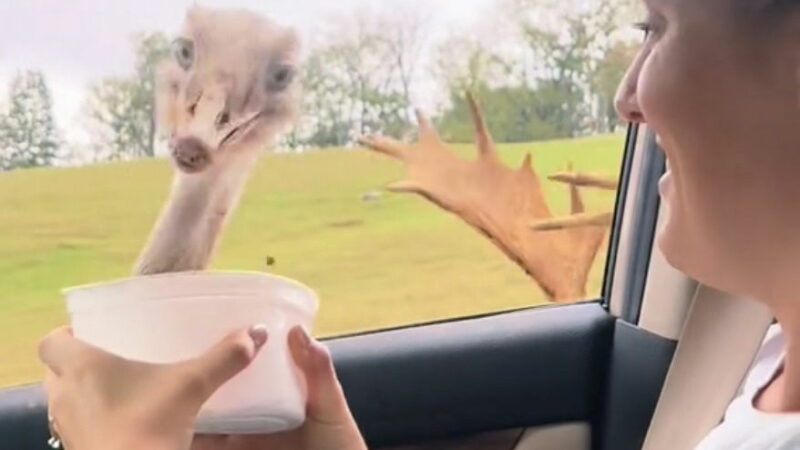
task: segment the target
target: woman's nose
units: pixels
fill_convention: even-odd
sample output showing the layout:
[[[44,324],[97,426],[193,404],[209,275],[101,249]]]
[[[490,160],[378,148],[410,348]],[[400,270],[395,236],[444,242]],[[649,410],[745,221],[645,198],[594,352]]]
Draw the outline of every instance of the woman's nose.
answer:
[[[637,89],[636,85],[638,80],[631,80],[629,76],[620,86],[615,99],[615,108],[622,121],[629,123],[643,123],[645,119],[640,107],[638,100]]]

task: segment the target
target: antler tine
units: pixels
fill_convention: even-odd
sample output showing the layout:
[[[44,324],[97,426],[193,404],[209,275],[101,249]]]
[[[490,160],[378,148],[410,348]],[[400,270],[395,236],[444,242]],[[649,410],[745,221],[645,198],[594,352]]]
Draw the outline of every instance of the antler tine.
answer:
[[[424,194],[424,189],[420,185],[412,180],[404,180],[391,183],[386,187],[388,191],[399,193],[411,193]]]
[[[532,155],[529,153],[527,153],[524,158],[519,168],[520,173],[521,172],[527,172],[534,173]]]
[[[390,138],[375,136],[362,136],[357,139],[357,142],[361,145],[375,151],[397,159],[404,160],[405,158],[405,146],[400,142]]]
[[[585,206],[579,189],[578,189],[577,185],[570,183],[569,185],[571,204],[571,214],[579,214],[585,212]],[[574,165],[572,161],[567,162],[567,171],[571,173],[574,169]]]
[[[484,157],[495,155],[495,145],[492,137],[489,131],[479,105],[471,92],[467,90],[466,95],[469,106],[470,113],[475,127],[476,139],[479,155]]]
[[[546,231],[561,230],[591,226],[605,227],[611,225],[613,218],[613,213],[582,213],[564,217],[538,221],[531,224],[531,228],[535,231]]]
[[[571,184],[572,186],[586,187],[590,187],[608,190],[618,190],[618,181],[613,179],[600,177],[595,175],[581,173],[577,173],[570,171],[557,173],[549,176],[548,180]]]
[[[418,123],[419,131],[419,138],[420,142],[435,143],[441,142],[441,140],[438,133],[428,117],[422,110],[417,108],[415,112]]]

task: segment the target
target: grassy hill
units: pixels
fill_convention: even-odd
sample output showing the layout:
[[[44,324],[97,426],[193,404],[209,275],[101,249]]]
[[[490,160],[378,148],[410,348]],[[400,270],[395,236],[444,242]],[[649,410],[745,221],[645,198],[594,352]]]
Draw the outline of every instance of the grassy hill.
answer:
[[[402,176],[401,164],[363,151],[321,151],[297,155],[268,155],[260,162],[240,206],[224,236],[214,269],[268,270],[264,261],[270,255],[277,263],[269,270],[301,280],[318,291],[323,301],[315,332],[322,336],[464,316],[543,303],[543,296],[533,283],[486,240],[456,219],[414,196],[387,194],[375,203],[362,202],[360,196]],[[165,159],[67,169],[26,170],[0,174],[0,387],[39,379],[41,371],[35,357],[36,342],[44,333],[67,320],[59,292],[65,287],[127,276],[168,192],[171,169]],[[573,160],[578,170],[614,174],[620,164],[624,136],[616,135],[566,141],[500,146],[503,160],[518,166],[527,151],[533,152],[535,168],[542,176],[564,168],[567,160]],[[566,213],[568,197],[565,187],[547,181],[544,187],[555,213]],[[589,210],[611,209],[615,198],[609,192],[585,192]],[[604,248],[591,275],[590,292],[599,293],[604,259]]]

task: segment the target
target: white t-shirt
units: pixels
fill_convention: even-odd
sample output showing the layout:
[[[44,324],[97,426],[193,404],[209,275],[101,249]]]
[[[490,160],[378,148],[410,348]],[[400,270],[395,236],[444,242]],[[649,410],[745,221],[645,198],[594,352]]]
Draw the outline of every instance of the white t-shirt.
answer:
[[[800,450],[800,413],[767,413],[759,411],[753,406],[755,397],[775,376],[783,363],[784,339],[779,325],[773,325],[768,332],[762,347],[742,388],[741,395],[734,400],[726,411],[724,421],[715,429],[697,446],[695,450]]]

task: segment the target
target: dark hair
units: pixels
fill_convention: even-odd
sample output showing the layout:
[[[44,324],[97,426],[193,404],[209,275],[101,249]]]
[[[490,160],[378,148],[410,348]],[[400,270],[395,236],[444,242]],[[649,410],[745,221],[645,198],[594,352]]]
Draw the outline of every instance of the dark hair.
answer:
[[[773,12],[779,12],[783,11],[788,8],[792,8],[800,6],[800,0],[772,0],[766,5],[766,9],[770,10]]]
[[[750,15],[754,14],[763,19],[774,20],[779,19],[781,15],[786,14],[794,10],[800,11],[800,0],[736,0],[735,5],[744,13]]]

